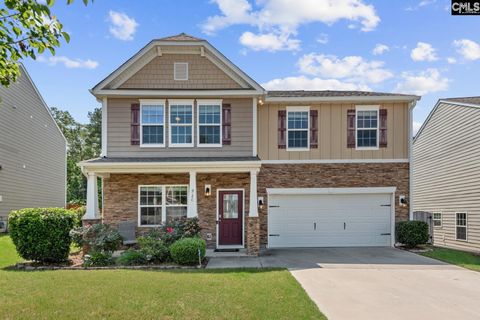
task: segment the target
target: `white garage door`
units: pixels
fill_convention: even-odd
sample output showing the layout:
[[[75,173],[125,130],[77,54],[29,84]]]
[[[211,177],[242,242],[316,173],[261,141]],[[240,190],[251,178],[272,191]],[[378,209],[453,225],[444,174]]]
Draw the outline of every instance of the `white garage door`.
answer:
[[[391,246],[391,194],[370,194],[269,194],[268,229],[268,244],[270,248],[281,247],[331,247],[354,246]]]

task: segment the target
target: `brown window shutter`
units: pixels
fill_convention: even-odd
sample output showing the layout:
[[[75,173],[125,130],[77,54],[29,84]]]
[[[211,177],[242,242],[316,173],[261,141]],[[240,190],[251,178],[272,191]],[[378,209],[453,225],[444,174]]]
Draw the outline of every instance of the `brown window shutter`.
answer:
[[[382,148],[386,148],[387,146],[387,109],[380,109],[379,112],[379,147]]]
[[[231,145],[231,105],[229,104],[223,104],[222,107],[222,144],[225,145]]]
[[[310,148],[314,149],[318,148],[318,110],[310,110]]]
[[[281,149],[286,149],[286,110],[279,110],[278,113],[278,148]]]
[[[138,103],[133,103],[135,104],[131,104],[131,145],[140,145],[140,107]]]
[[[355,140],[355,128],[356,128],[355,124],[355,120],[356,114],[354,109],[349,109],[351,110],[347,110],[347,148],[355,148],[356,145]]]

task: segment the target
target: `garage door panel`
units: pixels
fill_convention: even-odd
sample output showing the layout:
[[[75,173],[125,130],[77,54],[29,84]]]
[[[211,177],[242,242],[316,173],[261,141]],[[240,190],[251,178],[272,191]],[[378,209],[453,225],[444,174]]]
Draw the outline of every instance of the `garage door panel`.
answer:
[[[390,194],[347,194],[343,195],[324,194],[320,195],[269,195],[268,229],[269,233],[269,247],[307,247],[336,246],[390,246],[391,219],[390,204]]]

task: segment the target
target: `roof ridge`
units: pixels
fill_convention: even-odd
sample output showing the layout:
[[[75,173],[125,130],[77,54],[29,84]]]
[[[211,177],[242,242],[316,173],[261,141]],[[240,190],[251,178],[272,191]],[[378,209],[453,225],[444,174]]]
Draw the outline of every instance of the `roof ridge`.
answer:
[[[182,32],[176,35],[175,35],[164,37],[158,39],[156,40],[163,41],[203,41],[205,40],[197,37],[195,37],[184,32]]]

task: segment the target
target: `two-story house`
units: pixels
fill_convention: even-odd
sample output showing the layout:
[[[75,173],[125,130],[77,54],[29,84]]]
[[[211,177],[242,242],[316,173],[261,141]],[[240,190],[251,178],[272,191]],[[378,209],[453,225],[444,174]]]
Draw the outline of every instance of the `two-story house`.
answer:
[[[152,41],[90,91],[102,102],[102,157],[80,163],[88,179],[88,193],[86,221],[99,219],[114,225],[122,221],[136,221],[139,232],[178,217],[198,217],[209,248],[246,248],[249,253],[256,254],[264,247],[387,246],[394,245],[394,221],[409,219],[410,145],[412,110],[419,97],[397,94],[345,91],[272,91],[268,92],[206,41],[184,34]],[[103,178],[103,213],[99,214],[96,187],[97,176]]]

